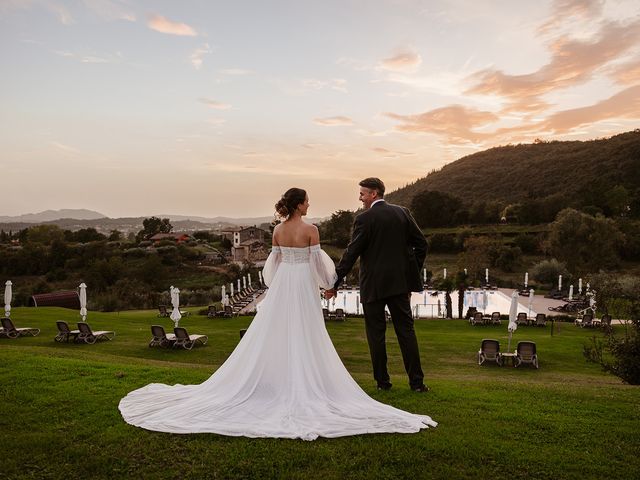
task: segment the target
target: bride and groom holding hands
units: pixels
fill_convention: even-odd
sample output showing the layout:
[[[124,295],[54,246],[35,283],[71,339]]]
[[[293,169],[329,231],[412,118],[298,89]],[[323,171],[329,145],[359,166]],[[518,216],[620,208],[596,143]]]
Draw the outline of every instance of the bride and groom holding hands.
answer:
[[[221,367],[200,385],[176,385],[150,384],[128,394],[119,404],[120,411],[127,423],[151,430],[176,433],[215,433],[234,436],[314,439],[319,436],[328,437],[387,432],[412,433],[437,424],[429,416],[409,413],[379,402],[368,396],[353,379],[342,363],[326,330],[318,296],[318,287],[325,288],[325,298],[334,297],[338,286],[360,257],[360,294],[374,375],[379,391],[392,388],[387,368],[385,307],[389,309],[411,388],[414,392],[427,392],[410,307],[410,292],[423,290],[419,273],[426,256],[427,242],[407,209],[384,202],[384,183],[376,178],[361,180],[359,198],[365,209],[354,220],[352,239],[337,266],[320,247],[318,229],[302,220],[309,207],[309,199],[304,189],[290,188],[276,204],[276,212],[285,220],[274,229],[272,250],[263,268],[263,277],[269,289],[244,337]]]

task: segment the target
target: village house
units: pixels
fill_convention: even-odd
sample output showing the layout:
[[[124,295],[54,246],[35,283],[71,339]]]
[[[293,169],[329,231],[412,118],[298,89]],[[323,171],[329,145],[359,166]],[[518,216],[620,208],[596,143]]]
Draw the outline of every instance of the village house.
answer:
[[[238,262],[248,261],[252,262],[264,260],[268,254],[264,240],[266,232],[255,226],[247,227],[233,227],[222,230],[221,234],[232,242],[231,251],[232,260]]]

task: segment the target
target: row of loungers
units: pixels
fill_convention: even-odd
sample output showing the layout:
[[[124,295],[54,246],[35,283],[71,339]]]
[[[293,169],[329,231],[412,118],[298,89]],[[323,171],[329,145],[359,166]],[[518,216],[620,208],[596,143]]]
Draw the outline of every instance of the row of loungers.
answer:
[[[490,325],[501,324],[501,316],[500,312],[493,312],[490,317],[485,317],[481,312],[477,312],[469,318],[470,325]],[[543,327],[546,326],[546,315],[542,313],[537,314],[535,319],[528,317],[527,313],[521,312],[517,314],[516,324],[521,325],[539,326]]]
[[[184,327],[176,327],[173,334],[166,334],[163,327],[158,325],[151,325],[152,339],[148,346],[179,347],[190,350],[197,344],[205,345],[209,338],[205,335],[190,335]],[[77,322],[78,329],[72,331],[66,321],[56,321],[58,332],[54,339],[57,342],[68,342],[92,344],[99,340],[113,340],[116,334],[112,331],[95,331],[85,322]],[[36,336],[40,333],[40,329],[36,328],[26,327],[16,328],[10,318],[6,317],[2,319],[2,327],[0,330],[0,337],[5,337],[14,339],[23,336]]]
[[[492,339],[483,339],[481,343],[481,347],[477,354],[478,358],[478,365],[482,365],[486,361],[494,361],[500,366],[504,365],[507,358],[511,358],[514,367],[518,367],[523,364],[529,364],[536,368],[539,368],[536,346],[535,342],[529,341],[522,341],[518,342],[516,350],[514,353],[509,352],[505,353],[500,353],[500,344],[498,340]]]

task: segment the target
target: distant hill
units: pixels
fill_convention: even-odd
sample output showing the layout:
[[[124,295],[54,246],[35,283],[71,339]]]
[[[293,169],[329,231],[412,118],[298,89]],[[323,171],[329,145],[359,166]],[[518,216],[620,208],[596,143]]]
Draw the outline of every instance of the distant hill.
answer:
[[[459,198],[466,205],[479,201],[497,200],[509,204],[527,199],[548,197],[557,194],[565,196],[582,195],[592,189],[594,195],[604,194],[603,190],[619,184],[633,193],[640,188],[640,129],[604,139],[585,141],[555,141],[503,146],[476,153],[462,158],[414,182],[387,195],[388,201],[409,207],[414,196],[426,190],[443,192]]]
[[[84,209],[62,209],[60,210],[47,210],[39,213],[31,214],[27,214],[16,216],[0,216],[0,223],[39,223],[62,219],[91,220],[106,218],[106,216],[98,212]]]

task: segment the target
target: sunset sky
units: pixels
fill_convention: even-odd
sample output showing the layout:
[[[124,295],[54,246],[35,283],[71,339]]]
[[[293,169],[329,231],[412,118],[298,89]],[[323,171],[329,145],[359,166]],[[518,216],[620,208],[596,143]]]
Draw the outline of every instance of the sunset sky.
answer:
[[[640,5],[637,0],[577,1],[477,0],[291,0],[215,1],[205,0],[0,0],[0,176],[3,196],[0,215],[15,215],[62,208],[89,208],[111,217],[162,214],[247,216],[270,215],[280,194],[292,185],[308,189],[311,201],[310,216],[325,216],[337,210],[357,208],[357,180],[377,175],[393,190],[463,156],[498,145],[543,139],[582,140],[608,136],[640,127]]]

